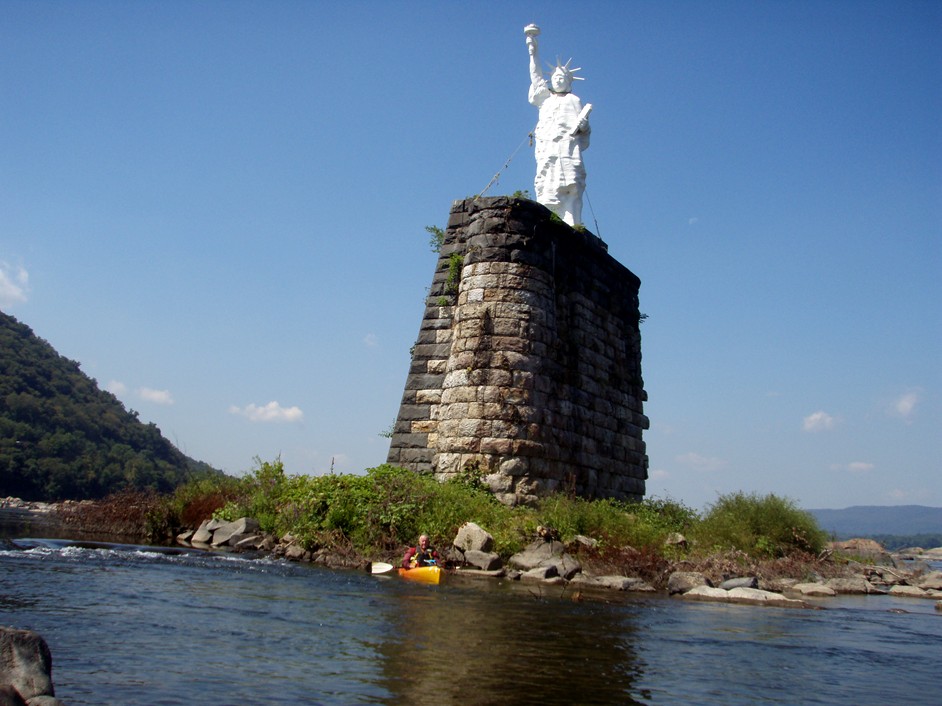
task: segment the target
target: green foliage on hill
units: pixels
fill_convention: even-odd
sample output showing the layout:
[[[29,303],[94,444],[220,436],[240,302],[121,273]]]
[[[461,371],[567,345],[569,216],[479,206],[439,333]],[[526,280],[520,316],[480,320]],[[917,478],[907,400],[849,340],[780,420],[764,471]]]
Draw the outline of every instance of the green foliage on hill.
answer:
[[[166,492],[199,475],[220,473],[184,455],[162,436],[156,425],[141,423],[134,412],[128,412],[115,396],[98,388],[96,383],[81,371],[78,364],[59,355],[48,343],[36,336],[30,328],[0,311],[0,497],[14,496],[29,500],[95,499],[126,489]]]

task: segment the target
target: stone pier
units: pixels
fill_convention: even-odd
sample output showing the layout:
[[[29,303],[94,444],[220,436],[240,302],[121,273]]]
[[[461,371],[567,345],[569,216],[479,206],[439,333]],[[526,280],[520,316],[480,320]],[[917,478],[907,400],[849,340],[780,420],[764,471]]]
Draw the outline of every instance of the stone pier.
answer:
[[[572,229],[535,201],[509,197],[487,197],[454,202],[428,297],[389,451],[388,462],[445,479],[461,474],[479,476],[502,502],[515,505],[556,490],[568,490],[584,497],[643,498],[648,461],[641,432],[649,426],[642,405],[646,399],[641,372],[639,279],[610,256],[604,243],[588,231]]]

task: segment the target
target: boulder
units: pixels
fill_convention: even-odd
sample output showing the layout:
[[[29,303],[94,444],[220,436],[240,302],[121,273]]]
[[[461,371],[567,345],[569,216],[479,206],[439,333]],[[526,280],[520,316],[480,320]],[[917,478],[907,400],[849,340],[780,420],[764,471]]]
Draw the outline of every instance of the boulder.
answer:
[[[808,606],[805,603],[799,600],[787,598],[781,594],[771,592],[758,589],[741,587],[732,589],[728,592],[729,602],[757,605],[764,605],[778,607],[790,607],[803,608]]]
[[[888,592],[890,596],[904,597],[927,598],[932,598],[931,594],[921,588],[915,586],[895,585]]]
[[[194,544],[209,544],[213,538],[213,534],[209,524],[216,522],[212,520],[205,520],[191,537],[189,541]]]
[[[545,561],[542,565],[555,565],[558,575],[569,581],[582,570],[581,563],[565,552],[562,556],[556,557]]]
[[[588,537],[584,535],[575,535],[569,544],[569,548],[578,549],[584,548],[593,549],[597,547],[599,543],[596,539]]]
[[[446,563],[459,565],[465,563],[464,552],[453,545],[444,548],[440,554],[441,557]]]
[[[26,706],[26,702],[22,698],[11,685],[4,685],[0,684],[0,706]]]
[[[852,577],[848,578],[831,578],[825,584],[839,594],[866,594],[881,593],[868,581],[862,577]]]
[[[790,578],[784,578],[773,577],[763,580],[763,584],[766,590],[770,590],[774,592],[784,593],[792,589],[797,584],[801,583],[798,579]]]
[[[54,690],[51,677],[52,667],[52,658],[47,643],[40,635],[32,631],[0,626],[0,684],[9,685],[18,697],[24,702],[42,696],[54,697]],[[11,694],[9,703],[17,703]]]
[[[229,544],[230,540],[237,537],[241,539],[260,530],[258,521],[252,518],[244,517],[231,522],[224,523],[219,525],[213,530],[211,545],[215,547],[225,546]]]
[[[310,552],[307,552],[304,548],[297,544],[292,543],[286,546],[284,550],[284,557],[291,561],[310,561],[311,557]]]
[[[753,576],[754,577],[744,577],[728,579],[720,584],[720,588],[726,590],[730,590],[734,588],[746,587],[749,588],[758,588],[758,578]]]
[[[695,586],[682,593],[682,598],[693,600],[727,602],[729,599],[729,592],[721,588],[718,588],[703,584]]]
[[[942,590],[942,571],[933,571],[913,581],[914,584],[923,589],[928,590]]]
[[[264,538],[262,535],[252,534],[240,536],[234,536],[229,540],[229,544],[239,551],[247,551],[258,550]]]
[[[26,706],[65,706],[65,702],[60,700],[53,696],[45,695],[41,695],[32,698],[26,702]]]
[[[877,542],[871,539],[861,538],[856,538],[843,541],[832,542],[827,545],[829,549],[863,559],[877,564],[893,566],[894,562],[889,552],[881,545]]]
[[[479,569],[486,571],[494,571],[502,568],[502,561],[497,553],[484,551],[473,549],[469,549],[464,552],[464,561]]]
[[[569,579],[581,571],[581,564],[573,557],[565,551],[565,547],[559,540],[537,540],[526,547],[523,551],[512,556],[509,560],[509,564],[526,572],[532,569],[553,566],[558,576]]]
[[[507,576],[507,572],[502,568],[490,571],[465,567],[461,567],[458,571],[459,575],[464,576],[488,578],[502,578]],[[510,577],[515,579],[520,577]]]
[[[668,579],[668,593],[671,595],[679,593],[685,593],[698,586],[713,586],[712,582],[704,575],[698,572],[692,572],[674,571]]]
[[[581,573],[574,576],[571,581],[572,585],[578,586],[595,587],[609,589],[618,591],[645,592],[656,592],[655,588],[640,578],[634,577],[627,577],[619,575],[611,575],[596,577],[591,577]]]
[[[664,541],[664,547],[678,547],[684,550],[688,545],[687,539],[681,534],[676,532],[673,532],[668,534]]]
[[[803,583],[795,584],[790,590],[805,596],[820,597],[830,597],[838,594],[833,588],[822,583],[817,583],[807,582]]]
[[[465,553],[470,550],[482,552],[489,552],[493,549],[494,541],[493,536],[488,533],[475,523],[469,521],[460,527],[454,540],[453,545]]]
[[[548,541],[538,540],[527,546],[523,551],[513,555],[509,560],[510,565],[525,571],[538,567],[548,560],[557,557],[561,557],[565,552],[565,547],[560,541]]]
[[[523,572],[520,576],[520,580],[525,581],[546,581],[558,577],[558,571],[554,565],[550,565],[546,566],[536,567]]]
[[[637,577],[603,576],[599,578],[600,583],[608,588],[613,588],[617,590],[635,592],[657,592],[654,587],[642,579]]]

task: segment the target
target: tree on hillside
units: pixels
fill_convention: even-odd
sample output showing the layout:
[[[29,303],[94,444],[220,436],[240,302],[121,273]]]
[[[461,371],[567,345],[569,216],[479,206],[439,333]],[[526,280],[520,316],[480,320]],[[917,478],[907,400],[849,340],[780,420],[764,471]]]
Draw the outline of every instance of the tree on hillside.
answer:
[[[98,388],[97,383],[80,370],[79,364],[60,355],[28,327],[0,311],[0,496],[14,496],[30,500],[92,499],[125,489],[168,491],[195,475],[219,473],[206,464],[188,458],[163,437],[155,424],[144,424],[113,395]]]

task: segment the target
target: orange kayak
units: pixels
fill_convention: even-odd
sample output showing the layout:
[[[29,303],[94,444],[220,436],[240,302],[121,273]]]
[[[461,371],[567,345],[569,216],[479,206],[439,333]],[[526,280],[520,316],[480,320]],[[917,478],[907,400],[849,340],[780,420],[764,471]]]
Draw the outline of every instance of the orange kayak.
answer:
[[[424,583],[435,584],[439,584],[442,571],[441,567],[437,566],[424,566],[410,569],[399,568],[398,572],[400,576],[406,579]]]

